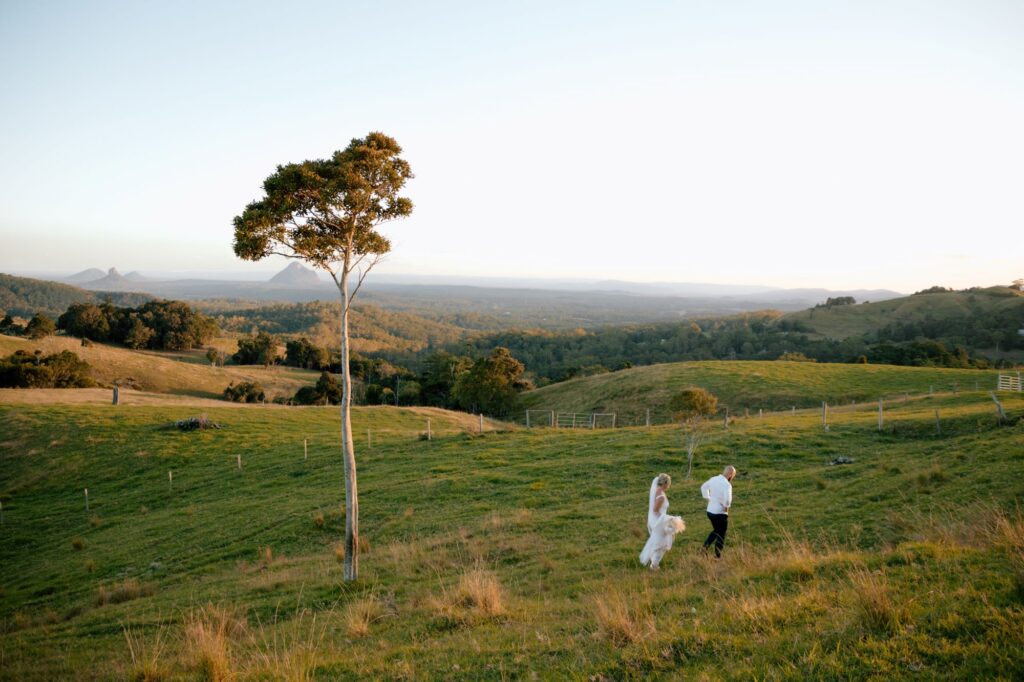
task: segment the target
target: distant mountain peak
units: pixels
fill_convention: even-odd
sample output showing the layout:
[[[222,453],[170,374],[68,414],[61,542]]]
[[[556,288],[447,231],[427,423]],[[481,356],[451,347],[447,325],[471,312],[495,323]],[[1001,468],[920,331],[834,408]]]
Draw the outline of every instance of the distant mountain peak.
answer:
[[[101,270],[97,268],[89,268],[62,279],[63,282],[75,284],[89,282],[104,277],[105,273]]]
[[[270,284],[295,288],[314,287],[319,285],[320,281],[315,271],[302,265],[302,264],[296,261],[291,263],[281,271],[275,275],[269,280]]]

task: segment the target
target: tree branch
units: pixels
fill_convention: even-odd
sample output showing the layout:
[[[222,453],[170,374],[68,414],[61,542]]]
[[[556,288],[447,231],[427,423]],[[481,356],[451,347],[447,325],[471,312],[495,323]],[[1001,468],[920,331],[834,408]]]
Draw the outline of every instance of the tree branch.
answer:
[[[362,285],[365,278],[371,269],[383,259],[383,254],[374,254],[370,262],[365,268],[360,270],[358,276],[357,283],[350,297],[350,299],[355,297]],[[360,257],[359,261],[361,261],[365,258],[367,254]]]

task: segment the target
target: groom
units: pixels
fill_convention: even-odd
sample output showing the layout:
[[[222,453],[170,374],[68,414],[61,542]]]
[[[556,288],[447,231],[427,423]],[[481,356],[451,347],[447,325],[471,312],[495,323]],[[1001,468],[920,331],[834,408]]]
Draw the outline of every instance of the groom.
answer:
[[[728,514],[732,501],[732,491],[731,480],[735,477],[736,469],[731,465],[725,467],[722,474],[708,479],[701,487],[701,493],[704,499],[708,500],[707,515],[712,525],[712,531],[708,536],[703,545],[703,551],[706,553],[709,546],[714,542],[716,558],[720,558],[724,543],[728,525]]]

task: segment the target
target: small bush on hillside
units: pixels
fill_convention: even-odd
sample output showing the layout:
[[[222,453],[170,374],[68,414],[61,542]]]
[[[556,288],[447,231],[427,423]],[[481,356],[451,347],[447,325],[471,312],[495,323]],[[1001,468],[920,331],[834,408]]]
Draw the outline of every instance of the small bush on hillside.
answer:
[[[25,330],[25,335],[32,339],[38,339],[52,335],[56,332],[56,326],[52,320],[44,315],[40,314],[36,314],[29,322]]]
[[[804,353],[798,352],[787,352],[782,354],[777,358],[779,361],[800,362],[818,362],[815,359],[807,357]]]
[[[265,393],[263,388],[259,383],[253,382],[241,382],[237,385],[232,382],[224,391],[224,397],[228,400],[235,402],[248,403],[255,403],[265,401]]]
[[[712,416],[717,412],[718,398],[704,389],[696,387],[692,387],[683,390],[670,398],[669,409],[675,419],[681,421],[694,418]]]

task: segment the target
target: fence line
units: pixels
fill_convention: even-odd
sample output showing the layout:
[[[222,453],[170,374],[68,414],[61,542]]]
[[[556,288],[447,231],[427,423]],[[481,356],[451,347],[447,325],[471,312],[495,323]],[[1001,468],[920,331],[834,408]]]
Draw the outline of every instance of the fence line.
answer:
[[[829,416],[835,413],[853,412],[865,409],[882,409],[895,404],[905,404],[911,401],[954,395],[969,389],[961,386],[960,382],[955,381],[944,385],[931,384],[926,392],[919,393],[903,392],[884,394],[875,399],[839,401],[823,400],[815,407],[799,407],[792,405],[786,408],[772,409],[758,408],[756,414],[748,407],[742,412],[730,412],[727,405],[706,419],[732,423],[739,419],[761,419],[766,416],[787,414],[791,416],[817,414],[823,425],[827,425]],[[638,413],[562,412],[556,410],[532,408],[524,411],[525,416],[515,421],[528,427],[581,428],[594,428],[594,417],[611,417],[611,423],[597,424],[595,428],[622,428],[638,426],[653,426],[679,423],[667,411],[654,408],[645,408]],[[1021,385],[1017,376],[1000,374],[998,390],[1022,391]],[[980,381],[974,381],[974,391],[988,391]]]

